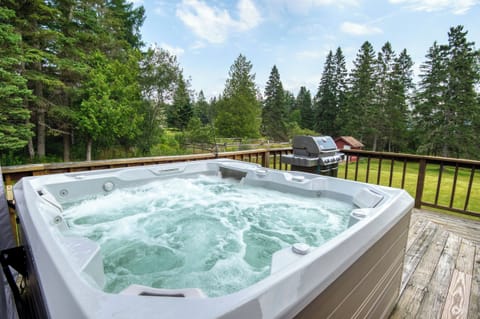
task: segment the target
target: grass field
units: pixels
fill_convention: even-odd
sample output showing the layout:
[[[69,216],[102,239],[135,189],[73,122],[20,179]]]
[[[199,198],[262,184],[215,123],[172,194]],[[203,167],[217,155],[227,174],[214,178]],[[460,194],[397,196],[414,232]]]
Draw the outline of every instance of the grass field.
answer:
[[[427,164],[426,173],[422,202],[435,203],[445,206],[450,206],[450,203],[454,182],[455,167],[444,167],[438,194],[437,193],[438,180],[440,169],[440,165],[432,164]],[[464,209],[468,188],[471,173],[471,169],[459,168],[455,189],[454,198],[452,205],[453,208]],[[415,198],[418,173],[418,163],[407,163],[405,173],[404,189]],[[480,213],[480,175],[477,171],[474,176],[467,210]],[[401,187],[403,167],[403,162],[395,162],[393,169],[392,187]],[[382,163],[380,175],[380,185],[388,186],[390,177],[391,161],[385,160]],[[379,161],[375,159],[371,159],[368,180],[369,183],[377,184],[378,173],[379,169]],[[367,169],[367,159],[361,159],[358,164],[358,173],[357,180],[365,182]],[[347,179],[354,179],[356,163],[348,163],[348,170]],[[343,162],[339,167],[338,177],[344,178],[346,165]]]

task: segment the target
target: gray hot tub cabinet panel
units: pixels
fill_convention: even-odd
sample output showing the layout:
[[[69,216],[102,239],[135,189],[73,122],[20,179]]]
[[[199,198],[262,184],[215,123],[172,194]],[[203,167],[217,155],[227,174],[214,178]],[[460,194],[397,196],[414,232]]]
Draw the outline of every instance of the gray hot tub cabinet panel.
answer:
[[[410,212],[390,230],[340,276],[326,289],[303,309],[295,318],[385,318],[391,313],[399,294],[405,249],[407,240],[410,217]]]

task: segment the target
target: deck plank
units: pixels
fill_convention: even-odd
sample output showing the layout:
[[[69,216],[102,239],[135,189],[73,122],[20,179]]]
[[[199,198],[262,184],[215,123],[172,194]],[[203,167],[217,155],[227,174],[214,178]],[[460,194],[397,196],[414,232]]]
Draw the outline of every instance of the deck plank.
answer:
[[[402,282],[401,286],[400,291],[403,292],[412,275],[415,271],[417,267],[428,248],[430,244],[438,229],[434,223],[427,223],[420,234],[415,239],[408,250],[406,251],[404,263],[404,267],[402,277]]]
[[[468,310],[469,294],[470,296],[471,278],[472,276],[467,274],[455,268],[442,315],[441,319],[462,319],[467,318]]]
[[[407,240],[406,250],[408,251],[409,250],[411,246],[424,231],[426,226],[428,222],[426,219],[422,218],[419,219],[415,213],[413,216],[412,214],[411,220],[408,239]]]
[[[414,210],[412,215],[404,262],[404,266],[400,294],[397,304],[389,318],[457,318],[480,319],[480,222],[463,219],[438,213],[419,210]]]
[[[461,242],[461,238],[453,234],[449,234],[449,235],[442,253],[433,275],[426,289],[425,295],[420,305],[418,312],[421,318],[432,319],[439,318],[442,314],[444,306],[447,296],[447,292],[449,288],[455,266],[455,262]]]
[[[476,245],[475,250],[476,251],[474,261],[473,263],[474,267],[472,277],[472,286],[471,286],[469,306],[468,319],[478,319],[480,315],[480,245]]]

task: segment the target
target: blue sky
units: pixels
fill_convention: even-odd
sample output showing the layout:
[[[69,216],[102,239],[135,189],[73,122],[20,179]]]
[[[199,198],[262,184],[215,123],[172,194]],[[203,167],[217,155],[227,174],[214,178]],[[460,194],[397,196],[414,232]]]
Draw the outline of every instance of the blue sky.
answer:
[[[377,1],[355,0],[231,0],[227,1],[209,0],[132,0],[135,4],[145,6],[146,19],[142,28],[142,39],[146,44],[159,46],[176,55],[186,77],[191,77],[191,86],[197,93],[202,89],[208,98],[217,95],[223,91],[229,68],[240,53],[252,62],[257,85],[263,91],[272,67],[277,65],[284,88],[297,95],[300,86],[306,86],[315,95],[320,80],[326,54],[340,46],[345,54],[349,70],[362,43],[368,40],[378,52],[386,41],[390,41],[395,51],[399,52],[406,48],[415,63],[414,69],[417,76],[420,64],[425,60],[425,54],[434,41],[446,44],[449,27],[461,24],[468,30],[468,40],[476,42],[476,48],[480,48],[480,0],[391,0]]]

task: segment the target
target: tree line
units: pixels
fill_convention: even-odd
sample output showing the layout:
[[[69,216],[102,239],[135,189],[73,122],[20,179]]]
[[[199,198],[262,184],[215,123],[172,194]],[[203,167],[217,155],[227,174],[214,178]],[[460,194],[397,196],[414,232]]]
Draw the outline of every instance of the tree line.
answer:
[[[252,63],[242,54],[233,62],[222,94],[207,101],[203,92],[194,93],[175,56],[157,47],[144,48],[139,30],[145,18],[144,8],[134,6],[126,0],[33,0],[25,1],[3,0],[0,9],[0,146],[2,163],[10,163],[15,159],[26,162],[61,158],[65,161],[96,158],[104,150],[118,148],[132,155],[158,155],[164,153],[166,144],[214,143],[216,136],[248,138],[264,137],[276,141],[285,141],[297,134],[351,135],[362,141],[369,149],[381,151],[404,151],[446,156],[478,157],[480,150],[476,136],[480,127],[480,99],[478,89],[480,77],[479,54],[462,26],[451,27],[447,44],[434,43],[427,53],[417,85],[413,81],[412,60],[405,49],[396,54],[388,41],[377,54],[368,41],[361,46],[349,72],[341,47],[327,55],[318,89],[314,95],[303,86],[296,95],[284,89],[278,68],[273,66],[263,93],[257,87]]]

